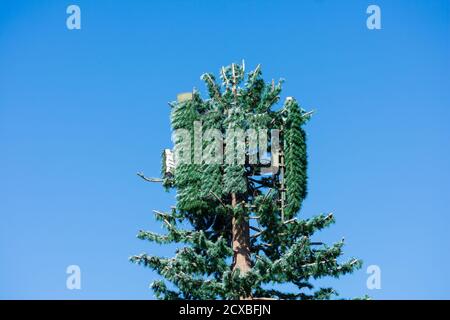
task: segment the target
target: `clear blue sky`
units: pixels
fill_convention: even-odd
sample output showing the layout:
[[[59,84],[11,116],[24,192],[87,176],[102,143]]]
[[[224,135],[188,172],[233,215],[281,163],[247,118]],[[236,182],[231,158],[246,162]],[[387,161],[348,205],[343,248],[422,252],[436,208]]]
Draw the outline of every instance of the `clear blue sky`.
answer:
[[[450,178],[450,80],[449,76],[450,0],[349,1],[313,0],[305,1],[0,1],[0,8],[0,298],[114,298],[153,299],[148,286],[155,277],[153,271],[128,263],[128,256],[143,252],[170,256],[173,251],[134,238],[139,229],[162,230],[152,217],[151,209],[166,209],[174,203],[174,195],[164,192],[160,186],[143,182],[135,174],[141,170],[152,177],[159,174],[161,149],[171,146],[168,101],[176,100],[176,93],[204,87],[198,76],[207,71],[217,72],[220,66],[245,59],[249,68],[261,63],[266,79],[285,77],[283,96],[295,96],[305,108],[318,111],[308,125],[310,170],[309,194],[302,215],[306,217],[323,212],[334,211],[337,223],[318,237],[328,242],[346,238],[345,256],[362,258],[365,263],[363,269],[338,281],[326,279],[319,283],[334,285],[344,298],[368,294],[377,299],[408,298],[450,298],[450,216],[449,212]],[[382,30],[369,31],[366,27],[366,8],[371,4],[380,5],[382,14]],[[66,27],[66,7],[75,3],[81,7],[82,30],[69,31]],[[82,290],[66,290],[66,266],[79,264],[82,274]],[[366,288],[366,266],[378,264],[382,272],[382,289],[373,291]]]

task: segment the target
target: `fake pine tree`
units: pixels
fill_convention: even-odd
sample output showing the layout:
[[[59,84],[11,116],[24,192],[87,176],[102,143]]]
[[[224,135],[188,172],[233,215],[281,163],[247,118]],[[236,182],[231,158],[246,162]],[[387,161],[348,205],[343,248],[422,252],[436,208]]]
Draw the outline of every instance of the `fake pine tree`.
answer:
[[[175,256],[169,258],[143,254],[130,257],[131,261],[151,268],[164,278],[153,282],[151,286],[158,298],[163,299],[328,299],[336,293],[332,288],[314,288],[310,281],[327,276],[338,277],[353,271],[361,266],[361,260],[351,259],[341,262],[343,240],[331,245],[311,241],[311,237],[318,231],[334,223],[333,214],[321,214],[309,219],[302,219],[299,213],[307,193],[307,153],[304,126],[312,114],[303,110],[295,99],[287,98],[282,106],[277,106],[280,99],[281,83],[265,83],[259,67],[247,74],[243,63],[221,68],[219,81],[210,73],[202,75],[209,96],[206,100],[195,90],[190,94],[180,95],[178,101],[171,103],[171,123],[174,134],[174,150],[164,150],[162,178],[148,178],[140,174],[145,180],[161,182],[166,189],[176,188],[177,204],[167,212],[155,211],[156,217],[166,229],[165,235],[147,231],[140,231],[137,238],[161,244],[178,243]],[[286,292],[279,290],[279,284],[291,283],[293,290]]]

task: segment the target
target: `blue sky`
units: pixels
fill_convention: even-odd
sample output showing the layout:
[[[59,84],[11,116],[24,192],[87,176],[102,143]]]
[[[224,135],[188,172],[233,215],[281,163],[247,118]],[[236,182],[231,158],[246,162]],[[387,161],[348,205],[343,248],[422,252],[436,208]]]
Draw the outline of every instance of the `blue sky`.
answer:
[[[282,97],[295,96],[305,109],[316,109],[316,114],[307,126],[310,166],[309,194],[301,215],[306,217],[323,212],[334,212],[337,223],[318,237],[328,242],[346,238],[345,256],[362,258],[365,264],[362,270],[337,280],[324,278],[319,284],[332,285],[345,297],[369,295],[376,299],[415,299],[450,298],[449,251],[450,129],[450,80],[449,76],[450,0],[349,1],[62,1],[0,1],[0,7],[0,298],[31,299],[154,298],[147,285],[156,278],[154,272],[127,262],[128,256],[143,252],[171,256],[172,250],[135,239],[138,229],[162,230],[152,217],[151,209],[166,209],[174,203],[174,194],[164,192],[160,186],[146,183],[135,176],[138,170],[155,177],[159,174],[161,150],[171,146],[168,101],[176,100],[176,94],[196,87],[203,90],[200,74],[207,71],[217,72],[221,66],[244,59],[249,68],[261,63],[265,79],[286,78]],[[382,15],[382,30],[367,30],[365,9],[371,4],[380,5]],[[66,290],[66,266],[80,265],[82,290]],[[72,3],[81,7],[81,30],[67,30],[66,9]],[[366,267],[377,264],[381,269],[381,290],[367,290]]]

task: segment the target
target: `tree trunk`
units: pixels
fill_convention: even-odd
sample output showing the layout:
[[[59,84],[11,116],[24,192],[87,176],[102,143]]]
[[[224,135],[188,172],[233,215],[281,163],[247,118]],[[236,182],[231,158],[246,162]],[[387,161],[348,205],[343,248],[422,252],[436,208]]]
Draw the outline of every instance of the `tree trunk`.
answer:
[[[232,219],[232,243],[234,255],[232,270],[239,269],[241,274],[245,274],[251,270],[250,249],[250,244],[249,221],[242,219],[240,221],[234,217]],[[237,198],[235,193],[232,193],[232,208],[236,207],[237,203]],[[241,297],[241,299],[245,299],[249,297]]]

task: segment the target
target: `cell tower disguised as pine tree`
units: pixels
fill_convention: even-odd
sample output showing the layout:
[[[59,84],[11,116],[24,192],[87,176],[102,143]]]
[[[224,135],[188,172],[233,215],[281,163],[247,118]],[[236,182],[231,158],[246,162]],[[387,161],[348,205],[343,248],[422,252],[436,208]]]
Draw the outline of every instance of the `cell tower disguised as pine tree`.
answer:
[[[174,151],[166,149],[163,154],[162,178],[148,178],[140,174],[145,180],[162,182],[166,189],[175,188],[177,192],[177,204],[168,212],[155,211],[156,217],[168,231],[164,234],[141,230],[137,238],[162,244],[179,243],[175,257],[168,258],[145,254],[130,257],[131,261],[151,268],[165,279],[152,282],[152,288],[159,299],[328,299],[337,293],[331,288],[314,289],[311,280],[327,276],[338,277],[361,267],[361,261],[356,259],[337,262],[342,253],[343,240],[330,246],[310,240],[314,233],[335,222],[332,214],[322,214],[309,219],[296,218],[307,194],[307,166],[306,137],[303,125],[310,119],[311,113],[302,109],[294,98],[287,98],[284,105],[274,110],[280,98],[281,82],[263,82],[260,66],[246,75],[244,63],[221,68],[220,74],[221,84],[217,83],[213,74],[205,73],[202,77],[206,84],[209,98],[204,100],[197,91],[178,96],[178,101],[170,104],[172,109],[171,122],[174,135]],[[279,284],[292,283],[290,292],[281,291]]]

